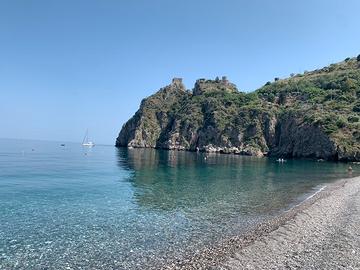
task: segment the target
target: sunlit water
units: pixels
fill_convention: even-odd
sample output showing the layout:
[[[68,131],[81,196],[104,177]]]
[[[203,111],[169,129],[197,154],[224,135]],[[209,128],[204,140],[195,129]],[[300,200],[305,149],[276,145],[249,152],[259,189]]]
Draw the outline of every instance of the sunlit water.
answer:
[[[0,140],[0,269],[147,269],[176,258],[181,258],[186,254],[196,252],[225,238],[240,234],[265,219],[270,218],[298,203],[321,187],[336,179],[348,177],[347,164],[309,161],[291,161],[281,164],[272,159],[224,155],[207,155],[194,153],[136,149],[117,149],[111,146],[97,146],[93,148],[84,148],[77,144],[68,144],[64,147],[55,142]]]

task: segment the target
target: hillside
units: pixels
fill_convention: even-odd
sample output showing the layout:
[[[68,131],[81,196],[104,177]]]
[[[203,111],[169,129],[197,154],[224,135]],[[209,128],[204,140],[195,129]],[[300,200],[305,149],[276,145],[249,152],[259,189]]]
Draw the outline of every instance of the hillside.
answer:
[[[295,75],[283,80],[276,78],[274,82],[267,82],[262,88],[250,93],[239,92],[234,84],[230,83],[226,78],[212,80],[198,79],[192,91],[187,90],[180,79],[175,78],[170,85],[160,89],[157,93],[143,100],[138,111],[122,128],[116,142],[116,146],[154,148],[229,153],[260,156],[267,155],[288,158],[312,158],[347,161],[360,161],[360,56],[310,72]]]

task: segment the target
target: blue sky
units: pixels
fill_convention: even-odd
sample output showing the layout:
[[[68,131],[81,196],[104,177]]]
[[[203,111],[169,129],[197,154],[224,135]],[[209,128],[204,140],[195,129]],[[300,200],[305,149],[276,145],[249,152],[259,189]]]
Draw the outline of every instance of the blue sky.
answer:
[[[300,1],[278,0],[269,1],[251,0],[246,1],[236,0],[127,0],[64,0],[60,1],[44,0],[0,0],[0,91],[1,95],[0,118],[0,137],[58,140],[63,141],[81,141],[87,127],[94,142],[113,144],[122,125],[138,108],[140,101],[171,81],[171,77],[183,77],[187,88],[192,88],[196,78],[213,78],[218,75],[225,75],[243,91],[252,91],[275,77],[286,77],[290,74],[318,68],[360,53],[360,22],[359,18],[360,0],[304,0]]]

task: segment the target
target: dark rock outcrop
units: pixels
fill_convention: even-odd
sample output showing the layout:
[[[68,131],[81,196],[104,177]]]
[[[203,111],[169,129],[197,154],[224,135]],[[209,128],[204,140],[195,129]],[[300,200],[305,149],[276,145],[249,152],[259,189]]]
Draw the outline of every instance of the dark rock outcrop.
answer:
[[[198,79],[192,91],[187,91],[180,78],[175,78],[170,85],[160,89],[157,93],[143,100],[138,111],[123,127],[116,141],[116,146],[154,148],[229,153],[260,156],[267,155],[291,158],[312,158],[332,160],[355,161],[360,160],[360,117],[359,113],[360,81],[360,71],[355,58],[323,69],[267,84],[253,93],[243,93],[238,91],[235,85],[229,82],[226,78],[212,80]]]
[[[322,131],[321,127],[302,122],[304,121],[300,118],[295,118],[291,116],[283,117],[279,122],[276,133],[276,141],[272,150],[272,155],[278,156],[300,158],[312,158],[332,160],[338,160],[335,143],[331,141],[330,137]]]

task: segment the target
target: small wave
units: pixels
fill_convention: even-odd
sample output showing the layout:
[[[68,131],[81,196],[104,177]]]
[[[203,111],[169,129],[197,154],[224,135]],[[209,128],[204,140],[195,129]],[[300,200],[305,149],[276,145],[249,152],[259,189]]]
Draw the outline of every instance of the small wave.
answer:
[[[309,196],[302,202],[300,204],[310,199],[322,191],[327,187],[325,186],[322,187],[316,191],[316,192]]]
[[[317,191],[310,195],[300,202],[289,209],[285,210],[285,212],[287,212],[299,206],[308,200],[312,198],[324,190],[327,186],[326,185],[321,187],[317,190]]]

